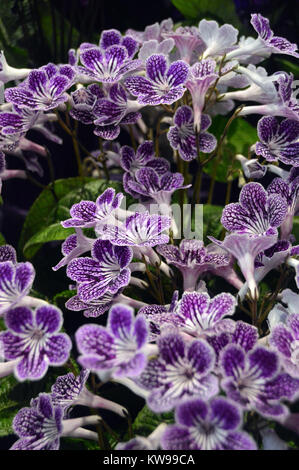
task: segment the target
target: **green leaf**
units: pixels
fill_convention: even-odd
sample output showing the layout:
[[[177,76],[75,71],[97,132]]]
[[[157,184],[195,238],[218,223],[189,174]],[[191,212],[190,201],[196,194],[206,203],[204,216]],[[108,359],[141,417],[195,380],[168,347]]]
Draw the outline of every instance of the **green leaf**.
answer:
[[[62,227],[60,223],[56,223],[51,225],[40,231],[31,237],[26,243],[23,250],[24,255],[27,259],[31,259],[33,257],[43,244],[52,241],[63,240],[67,239],[65,238],[75,232],[73,228],[68,228],[66,229]]]
[[[236,13],[233,1],[225,2],[217,0],[172,0],[172,2],[177,9],[184,15],[186,19],[197,21],[204,17],[208,19],[210,18],[215,19],[221,22],[227,22],[234,25],[234,26],[239,29],[243,27]]]
[[[52,185],[43,190],[30,209],[24,224],[21,235],[19,245],[20,250],[23,250],[26,257],[31,258],[44,243],[54,240],[64,240],[72,231],[63,228],[60,224],[61,221],[69,217],[69,210],[73,204],[77,203],[84,199],[95,201],[98,196],[106,189],[111,186],[117,191],[123,191],[122,184],[114,181],[108,182],[104,180],[89,178],[74,177],[55,181]],[[131,202],[130,197],[127,202]]]
[[[134,435],[137,435],[146,437],[150,434],[155,430],[157,426],[163,422],[171,425],[174,421],[174,416],[172,412],[157,414],[153,412],[145,405],[142,409],[138,414],[133,424],[133,429]]]
[[[2,234],[1,232],[0,234],[0,246],[7,244],[6,243],[6,241],[3,235]]]
[[[211,243],[207,236],[211,235],[215,237],[215,238],[219,238],[223,229],[223,227],[220,221],[222,215],[223,207],[214,205],[204,204],[203,207],[203,234],[205,243]]]
[[[296,242],[294,243],[298,243],[299,239],[299,216],[297,216],[293,218],[293,226],[292,233],[295,237]]]
[[[277,58],[275,58],[278,63],[283,65],[285,71],[293,73],[295,78],[298,77],[299,77],[299,65],[294,63],[289,60]]]

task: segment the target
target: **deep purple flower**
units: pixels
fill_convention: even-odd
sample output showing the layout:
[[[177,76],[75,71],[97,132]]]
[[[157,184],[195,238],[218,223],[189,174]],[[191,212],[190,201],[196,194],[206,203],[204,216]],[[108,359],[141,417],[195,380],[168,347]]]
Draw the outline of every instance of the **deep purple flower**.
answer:
[[[169,333],[161,336],[158,340],[158,344],[160,353],[158,358],[149,360],[147,366],[137,381],[150,392],[147,402],[149,407],[156,412],[161,412],[168,411],[172,409],[183,400],[195,396],[206,399],[218,393],[218,380],[212,373],[215,362],[215,353],[209,344],[202,340],[195,340],[190,343],[185,344],[181,336],[176,333]]]
[[[256,57],[257,56],[263,58],[267,57],[272,53],[287,54],[298,58],[299,54],[295,51],[297,50],[297,45],[291,43],[284,38],[276,36],[270,28],[269,20],[261,15],[260,13],[251,14],[251,23],[258,35],[258,39],[247,41],[243,41],[243,44],[240,44],[238,48],[232,51],[227,54],[227,59],[231,60],[233,58],[247,59],[247,58],[252,56]]]
[[[68,98],[65,92],[71,87],[75,73],[70,66],[65,66],[64,68],[58,69],[52,64],[48,64],[47,66],[34,70],[29,73],[28,77],[24,83],[14,88],[9,88],[5,90],[5,96],[8,101],[21,108],[26,107],[30,108],[33,110],[42,110],[46,111],[55,108],[60,104],[64,103]]]
[[[201,125],[198,137],[195,133],[194,128],[193,110],[188,106],[181,106],[176,112],[173,119],[174,121],[174,126],[171,126],[167,134],[168,139],[172,148],[177,149],[181,158],[186,161],[194,160],[198,155],[198,151],[209,153],[213,151],[217,144],[217,139],[211,134],[205,131],[211,126],[211,118],[204,113],[201,118]],[[197,137],[198,139],[198,146],[197,143]]]
[[[172,104],[184,95],[185,89],[184,84],[186,81],[188,73],[188,67],[187,63],[180,61],[174,62],[169,66],[166,56],[160,54],[156,55],[153,55],[146,60],[146,78],[139,76],[130,77],[125,80],[125,84],[132,95],[137,96],[138,102],[144,105]]]
[[[224,251],[221,255],[219,252],[215,251],[213,245],[210,245],[206,248],[201,240],[191,239],[193,240],[183,239],[180,244],[179,247],[174,245],[163,245],[158,247],[157,251],[165,258],[167,262],[177,267],[182,273],[184,281],[184,290],[195,290],[198,277],[203,273],[216,268],[227,266],[229,263],[229,257]]]
[[[19,436],[19,440],[14,443],[10,450],[58,450],[60,445],[60,437],[67,436],[80,438],[97,439],[97,434],[80,427],[83,425],[93,425],[97,424],[99,417],[95,415],[78,418],[63,420],[63,408],[58,405],[53,405],[50,394],[40,394],[31,407],[22,408],[17,414],[13,421],[13,428],[15,433]]]
[[[223,397],[214,397],[208,402],[201,399],[193,399],[179,405],[176,410],[176,424],[168,427],[162,437],[162,448],[166,450],[256,450],[256,445],[252,438],[246,433],[240,430],[242,416],[240,410],[234,403]]]
[[[235,45],[237,40],[238,34],[238,30],[229,24],[225,24],[219,27],[218,23],[215,21],[208,21],[204,19],[199,22],[198,28],[199,34],[201,38],[205,45],[203,55],[204,58],[209,57],[222,56],[235,49],[237,49]]]
[[[136,40],[130,35],[125,35],[123,38],[119,31],[115,29],[110,29],[108,30],[104,30],[101,34],[99,45],[103,50],[107,50],[111,46],[115,45],[119,45],[124,46],[127,50],[129,58],[132,58],[138,50],[138,44]]]
[[[255,149],[255,153],[262,156],[268,161],[277,161],[279,160],[288,165],[299,166],[299,142],[297,142],[299,137],[299,122],[289,119],[285,119],[279,124],[276,118],[271,116],[265,116],[258,121],[258,134],[261,141],[256,143]]]
[[[227,396],[243,407],[248,410],[255,410],[266,417],[279,418],[284,417],[288,412],[286,406],[280,403],[281,398],[292,400],[298,392],[299,388],[299,380],[293,378],[289,375],[285,373],[279,373],[279,362],[277,354],[261,346],[257,346],[247,353],[240,346],[229,344],[222,352],[220,358],[221,369],[224,378],[221,382],[221,386],[225,391]]]
[[[96,105],[98,101],[105,96],[103,90],[96,84],[90,84],[86,88],[82,87],[71,93],[71,98],[72,106],[69,112],[72,118],[77,120],[85,124],[92,124],[96,117],[94,111]]]
[[[191,185],[183,186],[184,178],[181,173],[172,173],[168,171],[161,176],[153,169],[149,167],[145,167],[136,171],[135,176],[136,181],[130,180],[127,181],[129,188],[136,193],[142,196],[149,197],[155,200],[157,204],[170,204],[171,194],[178,189],[183,189],[188,187]]]
[[[98,317],[102,315],[111,308],[115,300],[117,300],[119,293],[113,294],[107,292],[102,296],[93,300],[89,300],[85,302],[80,299],[78,295],[72,296],[66,303],[65,307],[72,311],[84,311],[83,313],[86,318],[90,317],[94,318]]]
[[[134,309],[121,304],[117,304],[110,309],[106,328],[93,324],[88,324],[80,327],[76,334],[76,340],[78,349],[81,354],[78,360],[81,365],[95,372],[102,372],[114,377],[125,377],[138,376],[142,371],[146,364],[146,359],[145,348],[147,344],[148,331],[145,319],[141,316],[134,320]]]
[[[201,123],[202,113],[204,106],[206,93],[210,86],[215,82],[218,77],[218,73],[216,71],[216,62],[211,59],[205,59],[200,62],[195,63],[190,69],[186,86],[190,92],[192,97],[192,101],[194,116],[194,127],[197,132],[199,132],[201,128]]]
[[[298,349],[299,341],[299,314],[289,314],[286,320],[286,324],[280,323],[273,327],[269,340],[270,345],[276,350],[282,362],[285,371],[293,377],[299,378],[299,347]]]
[[[33,266],[30,262],[16,263],[13,252],[5,246],[0,254],[1,258],[0,267],[0,315],[2,315],[9,309],[20,303],[25,296],[28,295],[33,283],[35,275],[35,271]],[[14,261],[4,261],[5,258],[12,259]]]
[[[240,203],[232,203],[227,205],[223,211],[221,221],[225,228],[231,232],[244,233],[256,235],[266,234],[271,229],[275,229],[280,226],[286,216],[287,209],[287,205],[284,199],[279,194],[272,194],[268,195],[266,191],[260,183],[248,183],[242,188],[239,199]]]
[[[107,221],[112,214],[120,207],[123,197],[122,193],[115,194],[115,190],[112,188],[107,188],[97,199],[95,202],[85,200],[73,205],[70,211],[71,218],[61,222],[62,226],[66,228],[71,227],[79,227],[86,228],[99,226]]]
[[[76,258],[69,263],[67,270],[67,275],[73,280],[78,282],[78,296],[84,303],[102,297],[106,292],[113,294],[117,293],[121,287],[128,285],[131,273],[128,266],[132,258],[132,250],[126,246],[122,247],[114,246],[107,240],[102,240],[98,239],[94,244],[92,250],[92,258],[86,257]]]
[[[138,68],[142,65],[142,62],[138,60],[134,60],[129,56],[127,48],[122,45],[112,45],[104,49],[97,47],[91,47],[83,48],[81,45],[80,52],[80,59],[84,67],[78,67],[79,72],[84,74],[94,81],[97,81],[107,83],[115,83],[124,77],[124,75]]]
[[[60,310],[50,305],[40,306],[34,312],[26,307],[17,307],[8,311],[5,317],[5,322],[8,329],[0,334],[4,346],[5,359],[9,360],[20,359],[15,368],[15,374],[18,380],[22,381],[27,379],[34,380],[38,380],[46,374],[49,365],[59,366],[65,363],[68,359],[70,350],[72,346],[70,339],[65,333],[58,333],[62,325],[62,314]]]

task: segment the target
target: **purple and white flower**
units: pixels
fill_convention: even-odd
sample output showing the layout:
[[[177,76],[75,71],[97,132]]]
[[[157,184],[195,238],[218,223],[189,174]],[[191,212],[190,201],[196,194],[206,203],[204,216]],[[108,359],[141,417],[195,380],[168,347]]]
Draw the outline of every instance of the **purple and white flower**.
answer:
[[[169,66],[167,57],[161,54],[149,56],[146,62],[146,78],[141,76],[131,76],[125,80],[125,84],[132,95],[137,96],[137,100],[140,104],[147,105],[172,104],[183,96],[185,89],[184,85],[187,79],[189,66],[185,61],[178,61],[174,62]]]
[[[164,38],[170,38],[174,40],[175,45],[178,51],[180,59],[190,64],[193,56],[197,53],[197,57],[202,50],[204,45],[203,41],[198,29],[194,26],[180,26],[174,31],[169,31],[162,34]]]
[[[271,330],[271,334],[269,339],[269,343],[277,352],[281,360],[284,370],[293,377],[299,378],[299,314],[289,314],[286,319],[286,324],[280,323],[276,324]]]
[[[49,365],[58,366],[63,364],[67,361],[72,345],[70,338],[64,333],[59,333],[63,322],[61,311],[55,307],[50,305],[40,306],[34,312],[26,307],[17,307],[8,311],[5,317],[6,331],[0,333],[0,337],[4,347],[5,359],[9,361],[18,359],[14,370],[17,380],[22,381],[27,379],[32,380],[38,380],[44,376],[48,369]]]
[[[144,371],[138,378],[138,383],[150,392],[147,401],[148,405],[153,411],[158,412],[170,411],[172,409],[183,400],[196,396],[199,398],[207,399],[217,394],[219,390],[218,384],[218,380],[212,373],[215,363],[215,354],[212,348],[206,341],[199,339],[186,343],[180,335],[176,333],[166,333],[158,338],[159,356],[155,359],[150,359]]]
[[[171,126],[167,134],[168,139],[172,148],[177,149],[181,158],[186,161],[189,161],[197,158],[199,152],[209,153],[213,151],[217,144],[217,140],[213,135],[206,131],[210,126],[212,122],[210,116],[203,114],[201,117],[200,133],[196,134],[194,130],[193,110],[188,106],[182,106],[176,110],[173,120],[175,126]]]
[[[15,252],[10,251],[12,247],[7,246],[2,248],[0,258],[0,315],[2,315],[10,309],[21,303],[25,296],[29,295],[35,276],[35,271],[33,266],[30,262],[16,263]],[[8,262],[4,260],[8,258]]]
[[[256,450],[257,446],[251,437],[245,432],[240,430],[242,415],[240,409],[231,401],[223,397],[214,397],[208,402],[198,398],[195,398],[178,405],[176,409],[176,424],[168,427],[162,437],[162,448],[166,450]]]
[[[148,330],[146,322],[142,315],[134,320],[134,312],[132,308],[125,306],[121,304],[117,304],[110,309],[106,328],[95,324],[88,324],[80,327],[76,334],[76,342],[80,355],[78,361],[82,366],[100,374],[101,378],[114,377],[132,377],[137,376],[144,370],[147,360],[147,347]]]
[[[279,362],[278,355],[274,352],[258,345],[247,353],[239,346],[230,344],[224,348],[220,356],[220,361],[223,378],[221,382],[221,386],[226,393],[235,403],[239,403],[244,409],[251,410],[255,410],[263,416],[279,419],[285,417],[288,413],[288,408],[279,402],[284,399],[292,400],[298,395],[299,385],[299,380],[294,378],[283,372],[279,372]]]

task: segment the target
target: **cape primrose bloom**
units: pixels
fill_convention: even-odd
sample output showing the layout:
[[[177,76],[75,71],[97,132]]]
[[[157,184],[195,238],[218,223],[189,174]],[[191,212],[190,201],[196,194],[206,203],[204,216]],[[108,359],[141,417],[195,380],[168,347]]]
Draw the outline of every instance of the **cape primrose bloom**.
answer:
[[[161,54],[157,54],[149,57],[146,62],[146,78],[139,76],[130,77],[125,80],[125,84],[132,95],[136,96],[139,103],[147,105],[172,104],[183,96],[185,89],[184,84],[188,75],[188,64],[183,61],[179,61],[173,62],[169,67],[167,57]]]
[[[16,255],[11,251],[8,245],[6,250],[2,246],[2,257],[0,253],[0,315],[2,315],[9,309],[20,303],[25,296],[30,292],[35,276],[35,270],[31,263],[27,262],[17,264],[15,259],[6,261],[2,261],[1,258],[12,259],[11,255]]]
[[[106,293],[115,294],[122,287],[129,284],[131,272],[128,266],[132,258],[132,249],[126,246],[122,247],[114,246],[107,240],[103,240],[97,239],[92,247],[92,258],[86,257],[76,258],[69,263],[67,270],[67,275],[73,280],[78,282],[78,295],[81,300],[85,302],[102,297]]]
[[[70,338],[64,333],[59,333],[63,322],[61,311],[55,307],[50,305],[40,306],[34,312],[26,307],[17,307],[8,311],[5,318],[5,323],[8,329],[0,334],[0,338],[4,346],[4,354],[6,360],[18,360],[14,369],[16,377],[19,381],[30,380],[38,380],[44,376],[48,369],[49,365],[58,366],[63,364],[67,361],[72,345]]]
[[[201,399],[195,398],[179,405],[176,409],[176,424],[168,426],[161,439],[163,449],[170,450],[256,450],[256,445],[252,438],[246,433],[240,430],[242,414],[237,406],[227,399],[223,397],[214,397],[208,402]]]
[[[274,326],[274,327],[271,331],[271,335],[269,341],[278,353],[281,360],[284,368],[290,375],[294,377],[299,378],[299,346],[298,348],[299,340],[299,314],[289,314],[286,320],[286,324],[280,323]]]
[[[80,327],[76,334],[76,341],[78,349],[81,354],[78,360],[81,365],[95,372],[101,373],[105,373],[109,376],[116,377],[127,377],[138,376],[146,366],[146,357],[145,348],[147,344],[148,330],[146,321],[142,315],[135,319],[133,309],[118,303],[110,309],[106,328],[95,324],[88,324]]]

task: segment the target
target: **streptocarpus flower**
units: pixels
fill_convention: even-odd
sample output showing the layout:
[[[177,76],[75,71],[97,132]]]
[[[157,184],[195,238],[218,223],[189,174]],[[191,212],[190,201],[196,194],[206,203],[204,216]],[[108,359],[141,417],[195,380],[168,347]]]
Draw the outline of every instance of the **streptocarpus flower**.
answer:
[[[219,27],[218,23],[215,21],[208,21],[204,19],[199,22],[198,28],[199,34],[201,38],[205,45],[203,55],[204,58],[209,57],[222,56],[237,48],[236,43],[238,35],[238,30],[229,24],[225,24]]]
[[[186,161],[194,160],[198,155],[198,151],[209,153],[213,151],[217,144],[216,138],[211,134],[205,131],[211,126],[211,118],[204,113],[201,118],[200,132],[196,135],[194,128],[193,110],[188,106],[181,106],[176,112],[173,119],[174,121],[174,126],[171,126],[167,134],[168,139],[172,148],[177,149],[181,158]],[[198,139],[198,146],[197,143],[197,137]]]
[[[162,448],[166,450],[256,450],[256,445],[252,438],[245,431],[240,431],[242,415],[239,408],[231,401],[223,397],[214,397],[208,402],[198,398],[190,400],[178,405],[176,409],[176,424],[168,427],[162,437]]]
[[[99,373],[104,373],[110,377],[131,377],[138,376],[146,366],[146,349],[148,333],[147,325],[145,319],[141,316],[135,319],[133,309],[118,303],[110,309],[106,328],[93,324],[88,324],[80,327],[76,334],[76,341],[78,349],[81,354],[78,361],[82,366]]]
[[[129,59],[133,57],[138,49],[138,44],[136,40],[130,35],[125,35],[123,38],[119,31],[115,29],[110,29],[108,30],[104,30],[101,34],[99,45],[103,50],[107,50],[111,46],[115,45],[119,45],[124,46],[127,50]]]
[[[223,378],[221,382],[221,386],[229,398],[243,407],[248,410],[255,410],[263,416],[275,418],[283,418],[288,412],[287,407],[279,402],[282,399],[293,399],[298,394],[299,386],[299,380],[294,378],[287,374],[279,372],[279,361],[276,353],[258,345],[247,353],[239,346],[230,344],[224,348],[220,356],[220,361]]]
[[[92,247],[92,258],[84,257],[73,259],[69,264],[67,270],[67,275],[73,280],[78,282],[78,296],[84,303],[102,297],[106,292],[113,294],[117,293],[121,287],[128,285],[131,273],[128,266],[132,258],[132,251],[128,246],[120,247],[112,245],[108,240],[103,240],[97,239]]]
[[[269,313],[267,319],[268,325],[271,332],[276,324],[287,324],[287,319],[289,315],[293,314],[297,314],[298,309],[299,295],[289,289],[286,289],[281,292],[280,299],[287,307],[278,302],[274,307]]]
[[[67,101],[68,97],[65,91],[71,87],[73,80],[75,74],[71,67],[67,66],[68,68],[67,73],[61,72],[61,70],[53,69],[52,63],[39,69],[31,71],[28,76],[25,83],[14,88],[9,88],[5,90],[5,96],[8,101],[21,108],[27,107],[33,110],[41,110],[48,111]]]
[[[248,159],[242,155],[238,153],[235,157],[236,161],[237,160],[241,163],[242,169],[245,177],[249,179],[261,179],[266,174],[267,170],[267,166],[265,165],[261,165],[258,161],[258,159]]]
[[[4,245],[0,246],[0,263],[3,262],[10,261],[14,264],[16,264],[17,260],[16,251],[11,245]]]
[[[208,343],[200,339],[191,342],[186,344],[181,336],[176,333],[162,334],[158,340],[159,354],[158,358],[154,359],[150,359],[143,373],[139,376],[138,381],[142,386],[150,391],[147,402],[149,407],[156,412],[169,411],[182,401],[195,396],[206,399],[218,393],[218,381],[216,377],[211,374],[215,363],[215,353]]]
[[[94,81],[97,81],[105,83],[115,83],[124,77],[124,75],[138,68],[142,65],[142,62],[138,60],[133,60],[129,56],[127,48],[121,45],[113,45],[102,50],[100,47],[88,47],[86,48],[81,46],[80,51],[80,59],[84,67],[77,66],[78,71],[84,74]]]
[[[51,387],[51,400],[54,406],[61,406],[64,410],[64,414],[67,415],[67,411],[69,407],[79,405],[86,406],[90,408],[98,408],[107,409],[116,413],[123,417],[126,411],[125,408],[118,404],[96,395],[88,390],[85,384],[91,371],[84,369],[75,377],[73,373],[69,373],[63,376],[59,376],[56,380],[55,384]]]
[[[69,112],[72,118],[77,120],[85,124],[92,124],[95,119],[94,111],[97,101],[105,96],[103,90],[96,84],[90,84],[86,88],[82,87],[71,93],[71,104],[72,106]]]
[[[180,26],[174,31],[169,31],[162,34],[164,38],[172,38],[179,53],[180,59],[190,64],[193,55],[203,49],[204,44],[198,29],[194,26],[188,27],[190,26]]]
[[[240,203],[232,203],[227,205],[224,209],[222,215],[221,222],[224,227],[231,232],[246,233],[256,235],[266,234],[270,229],[269,233],[281,225],[286,216],[287,210],[287,205],[284,199],[279,194],[272,194],[268,195],[266,191],[260,183],[248,183],[242,188],[239,199]]]
[[[4,84],[10,81],[15,80],[20,80],[26,78],[31,70],[26,68],[22,68],[20,69],[9,66],[6,59],[5,55],[3,51],[0,51],[0,82],[4,83]]]
[[[145,30],[142,32],[131,29],[126,30],[126,34],[132,37],[142,44],[146,41],[152,40],[156,40],[160,43],[163,39],[162,34],[169,31],[173,30],[173,20],[170,18],[163,20],[160,24],[157,22],[151,25],[146,26]]]
[[[271,116],[265,116],[260,119],[258,123],[258,135],[261,141],[256,143],[255,148],[255,154],[260,155],[268,161],[272,162],[278,160],[288,165],[299,166],[299,144],[298,140],[299,136],[299,122],[289,119],[285,119],[279,124],[276,118]]]
[[[38,380],[44,376],[48,369],[49,365],[58,366],[64,364],[68,359],[70,350],[72,346],[70,339],[65,333],[58,333],[62,325],[62,314],[60,310],[50,305],[40,306],[34,312],[26,307],[17,307],[6,312],[5,321],[8,330],[1,333],[0,337],[3,342],[5,358],[9,360],[19,359],[15,368],[15,375],[19,381],[23,381],[27,379],[34,380]]]
[[[97,198],[96,202],[88,201],[84,200],[78,203],[73,205],[70,211],[71,218],[66,220],[61,223],[64,228],[73,227],[79,227],[86,228],[99,226],[106,222],[111,215],[118,209],[121,204],[123,197],[122,193],[115,194],[115,190],[112,188],[108,188]]]
[[[129,441],[127,442],[118,443],[115,449],[118,450],[155,450],[160,448],[160,444],[162,436],[167,426],[167,423],[161,423],[148,437],[138,436],[138,435]]]
[[[144,105],[172,104],[183,96],[185,89],[184,85],[186,81],[188,73],[188,64],[183,61],[179,61],[173,62],[169,67],[167,57],[161,54],[154,54],[147,59],[146,64],[146,77],[136,76],[129,77],[125,80],[125,84],[132,95],[137,96],[137,101]]]
[[[299,378],[299,314],[290,314],[286,319],[286,324],[280,323],[276,324],[271,330],[269,341],[270,344],[277,352],[280,358],[284,369],[288,373],[293,377]]]
[[[142,196],[149,197],[155,200],[157,204],[164,204],[169,205],[170,203],[172,193],[178,189],[188,188],[191,185],[183,186],[184,178],[181,173],[172,173],[168,171],[160,177],[156,171],[149,167],[145,167],[136,171],[135,176],[136,181],[128,180],[127,183],[129,188],[136,193]]]
[[[202,61],[194,64],[190,69],[189,73],[188,78],[185,85],[191,93],[194,116],[194,127],[197,132],[199,132],[201,127],[201,121],[202,113],[204,106],[206,93],[210,86],[215,82],[218,77],[218,73],[216,71],[216,62],[211,59],[203,59]]]
[[[160,43],[155,39],[150,39],[152,40],[145,41],[140,49],[138,56],[138,59],[142,60],[144,63],[151,55],[156,54],[163,54],[167,56],[173,48],[175,44],[173,38],[163,39]]]
[[[291,43],[284,38],[276,36],[270,28],[269,20],[259,13],[251,15],[251,23],[258,34],[258,38],[255,40],[248,43],[245,42],[244,45],[232,51],[227,54],[227,59],[238,58],[247,57],[251,55],[265,57],[272,53],[287,54],[295,57],[299,57],[299,55],[296,51],[297,49],[297,45]]]
[[[35,271],[33,266],[30,262],[16,263],[16,259],[12,259],[13,254],[10,249],[5,248],[0,255],[0,278],[0,315],[2,315],[9,309],[15,306],[23,300],[25,296],[27,296],[32,286],[35,275]],[[5,258],[11,259],[8,261],[4,261]]]
[[[229,257],[224,253],[220,254],[217,252],[213,253],[213,245],[209,245],[209,247],[205,248],[203,242],[200,240],[193,240],[184,239],[181,242],[179,247],[172,245],[163,245],[158,247],[157,251],[165,258],[167,262],[177,267],[182,273],[184,281],[184,290],[195,290],[199,275],[208,271],[213,268],[213,269],[229,265]]]
[[[63,420],[63,408],[52,403],[50,395],[46,394],[41,394],[33,407],[29,407],[23,408],[18,412],[13,421],[13,430],[19,436],[19,440],[14,443],[10,450],[58,450],[60,445],[60,437],[65,436],[83,438],[97,439],[97,434],[80,427],[84,425],[95,425],[100,418],[94,415],[81,418],[76,418],[67,420]]]
[[[121,148],[120,153],[120,164],[123,169],[132,177],[134,177],[136,171],[144,167],[149,167],[154,169],[160,176],[169,171],[170,167],[169,163],[166,159],[157,157],[155,155],[153,141],[146,141],[139,145],[135,153],[133,148],[126,145]],[[126,180],[123,181],[127,186]]]
[[[82,229],[76,227],[76,234],[73,234],[67,237],[65,241],[62,243],[61,250],[64,257],[60,260],[58,264],[51,268],[55,271],[68,264],[72,260],[91,250],[93,244],[95,240],[84,236]]]

